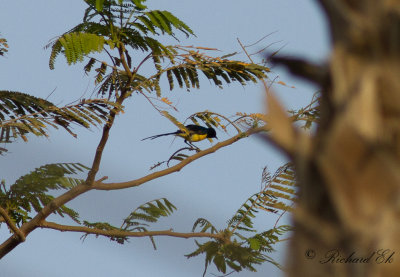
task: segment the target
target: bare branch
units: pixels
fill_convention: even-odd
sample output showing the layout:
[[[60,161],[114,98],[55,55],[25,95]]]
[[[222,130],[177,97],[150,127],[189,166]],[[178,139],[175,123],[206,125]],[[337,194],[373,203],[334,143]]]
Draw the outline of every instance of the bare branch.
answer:
[[[251,44],[243,46],[246,48],[252,47],[253,46],[257,44],[266,38],[273,34],[277,33],[279,31],[274,31],[266,35],[257,41]]]
[[[26,240],[25,236],[21,230],[14,224],[12,220],[8,215],[7,211],[0,207],[0,213],[6,223],[9,227],[19,238],[22,242]]]
[[[109,237],[141,237],[166,236],[182,238],[207,237],[217,239],[222,239],[223,237],[222,235],[203,232],[193,233],[185,233],[175,232],[171,230],[150,231],[140,232],[133,232],[118,230],[103,230],[99,229],[80,226],[75,226],[63,225],[52,222],[45,221],[40,223],[39,227],[44,228],[56,230],[64,232],[79,232],[89,234],[99,235]]]

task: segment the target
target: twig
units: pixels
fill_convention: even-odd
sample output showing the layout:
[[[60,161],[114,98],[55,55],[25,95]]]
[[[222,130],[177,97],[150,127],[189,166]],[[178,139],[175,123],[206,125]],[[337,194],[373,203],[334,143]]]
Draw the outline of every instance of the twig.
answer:
[[[266,38],[273,34],[277,33],[279,31],[274,31],[266,35],[254,43],[253,43],[249,45],[243,46],[247,48],[250,47],[251,47],[257,44]]]
[[[46,100],[56,91],[57,87],[56,86],[53,90],[45,99]]]
[[[264,50],[270,47],[275,44],[282,42],[282,40],[280,41],[273,42],[268,45],[260,50],[259,50],[256,52],[249,55],[252,56],[258,54],[262,52],[264,52]],[[282,46],[278,51],[280,50],[288,44],[286,44]]]
[[[277,225],[282,217],[288,210],[284,210],[279,216],[275,223],[273,228],[275,229]],[[293,206],[293,202],[290,206],[291,208]]]
[[[150,97],[147,96],[144,92],[140,91],[138,92],[143,95],[146,99],[152,106],[152,107],[160,113],[161,113],[161,110],[154,104],[150,98]]]
[[[167,166],[169,167],[169,165],[170,161],[174,158],[176,154],[182,151],[187,150],[194,150],[198,151],[199,150],[192,147],[186,147],[182,148],[176,151],[172,154],[168,160],[169,161],[164,161],[167,162]]]
[[[241,42],[239,38],[237,38],[237,40],[239,44],[245,53],[249,60],[253,63],[254,63],[253,60],[247,51],[245,47]],[[268,87],[265,80],[263,79],[261,79],[261,80],[263,84],[267,94],[268,94],[269,90],[268,91]]]

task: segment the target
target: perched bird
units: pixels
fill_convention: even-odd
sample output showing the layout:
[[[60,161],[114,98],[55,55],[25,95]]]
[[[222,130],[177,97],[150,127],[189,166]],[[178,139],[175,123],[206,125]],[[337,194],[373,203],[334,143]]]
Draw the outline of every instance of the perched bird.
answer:
[[[199,125],[189,124],[191,125],[187,125],[184,127],[188,130],[186,131],[182,130],[178,130],[175,132],[161,134],[148,137],[147,137],[141,140],[152,139],[154,139],[162,136],[173,135],[178,136],[184,138],[186,144],[193,146],[191,142],[195,142],[203,140],[207,138],[214,138],[218,139],[216,135],[216,132],[214,128],[210,127],[209,128],[200,126]]]

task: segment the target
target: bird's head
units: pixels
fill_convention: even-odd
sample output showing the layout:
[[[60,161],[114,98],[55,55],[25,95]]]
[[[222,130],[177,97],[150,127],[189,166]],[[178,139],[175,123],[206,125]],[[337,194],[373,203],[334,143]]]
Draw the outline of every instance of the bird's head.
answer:
[[[210,138],[214,138],[218,139],[216,135],[216,132],[214,128],[211,127],[209,128],[208,129],[207,137]]]

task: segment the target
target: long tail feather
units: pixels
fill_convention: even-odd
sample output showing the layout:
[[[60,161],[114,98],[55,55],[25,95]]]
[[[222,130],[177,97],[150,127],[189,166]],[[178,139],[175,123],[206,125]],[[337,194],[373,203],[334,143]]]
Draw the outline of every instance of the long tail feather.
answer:
[[[177,132],[166,133],[152,136],[144,138],[140,141],[142,141],[147,139],[151,139],[151,140],[162,136],[173,135],[175,135],[179,133],[179,131],[175,131]]]

